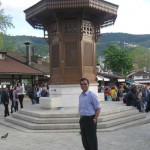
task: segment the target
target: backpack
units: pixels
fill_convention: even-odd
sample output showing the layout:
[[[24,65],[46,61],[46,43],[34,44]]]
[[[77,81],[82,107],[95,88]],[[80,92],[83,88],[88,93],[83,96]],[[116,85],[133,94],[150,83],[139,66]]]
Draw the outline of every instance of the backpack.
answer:
[[[48,93],[44,88],[41,92],[41,96],[43,97],[47,97],[48,95]]]

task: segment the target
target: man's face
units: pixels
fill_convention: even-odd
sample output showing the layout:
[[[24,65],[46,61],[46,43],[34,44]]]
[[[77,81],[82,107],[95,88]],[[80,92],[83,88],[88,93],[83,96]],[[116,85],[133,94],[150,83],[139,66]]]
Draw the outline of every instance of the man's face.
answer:
[[[80,82],[81,90],[82,88],[83,92],[86,92],[88,90],[89,86],[88,82],[85,80],[84,80]]]

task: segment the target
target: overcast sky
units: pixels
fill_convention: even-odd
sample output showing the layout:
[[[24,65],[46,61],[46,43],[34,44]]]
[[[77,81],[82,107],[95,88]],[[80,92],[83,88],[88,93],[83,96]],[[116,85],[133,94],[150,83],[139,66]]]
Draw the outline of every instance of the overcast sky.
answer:
[[[112,32],[120,32],[134,34],[150,34],[150,0],[106,0],[113,3],[119,5],[118,11],[118,15],[116,21],[114,25],[110,27],[104,28],[100,31],[103,33]],[[43,32],[32,28],[26,21],[25,19],[25,15],[23,11],[36,3],[40,1],[41,0],[0,0],[2,3],[1,8],[3,8],[6,15],[10,15],[12,18],[12,22],[16,28],[7,30],[7,34],[14,35],[21,35],[38,36],[42,36],[43,38]]]

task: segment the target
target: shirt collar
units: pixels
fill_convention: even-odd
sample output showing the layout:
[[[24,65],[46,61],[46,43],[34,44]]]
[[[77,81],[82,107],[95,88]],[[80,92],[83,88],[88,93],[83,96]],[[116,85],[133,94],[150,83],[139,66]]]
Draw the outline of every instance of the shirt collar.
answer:
[[[84,94],[82,91],[82,94],[88,95],[89,91],[88,89]]]

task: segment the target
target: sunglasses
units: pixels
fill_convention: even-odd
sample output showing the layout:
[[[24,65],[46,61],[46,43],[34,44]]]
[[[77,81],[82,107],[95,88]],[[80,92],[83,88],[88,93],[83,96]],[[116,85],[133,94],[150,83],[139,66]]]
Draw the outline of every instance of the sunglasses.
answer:
[[[86,86],[88,84],[86,83],[83,83],[79,85],[83,86]]]

